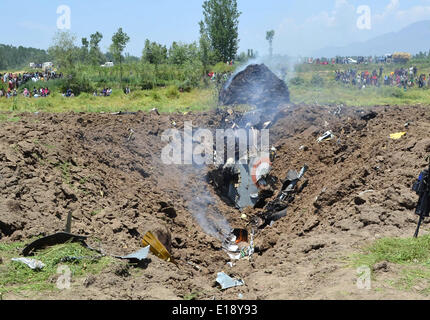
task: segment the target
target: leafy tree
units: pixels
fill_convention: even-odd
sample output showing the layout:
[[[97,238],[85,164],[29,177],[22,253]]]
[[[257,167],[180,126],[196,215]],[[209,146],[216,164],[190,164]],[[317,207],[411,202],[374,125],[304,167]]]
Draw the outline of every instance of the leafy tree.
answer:
[[[29,63],[41,63],[51,61],[51,58],[45,50],[31,48],[21,47],[23,46],[16,47],[8,45],[0,45],[0,70],[14,69],[17,68],[28,67]]]
[[[82,44],[81,49],[81,53],[80,58],[81,62],[86,63],[88,62],[89,50],[89,43],[87,38],[82,38],[81,41]]]
[[[126,53],[124,58],[124,62],[125,64],[136,63],[140,61],[140,58],[135,56],[133,56],[128,53]]]
[[[209,67],[210,65],[215,63],[214,60],[214,55],[213,51],[211,51],[210,39],[206,29],[203,21],[200,21],[199,25],[200,27],[199,53],[199,57],[201,62],[203,66],[203,72],[205,76],[209,71]]]
[[[169,50],[169,56],[168,58],[170,63],[173,64],[178,65],[182,65],[188,62],[194,61],[198,56],[198,49],[196,43],[188,44],[173,42],[172,45]]]
[[[151,42],[148,38],[145,42],[145,45],[142,56],[142,60],[147,63],[156,65],[157,66],[166,62],[168,58],[167,54],[168,52],[166,46],[164,46],[155,42]]]
[[[237,4],[237,0],[205,0],[203,4],[203,10],[204,18],[203,22],[204,26],[204,32],[206,32],[209,38],[211,48],[215,53],[218,60],[226,62],[234,59],[237,53],[239,43],[238,34],[239,18],[242,13],[238,11]]]
[[[269,43],[269,49],[270,57],[274,56],[273,55],[273,40],[275,35],[275,31],[273,30],[271,30],[266,32],[266,39]]]
[[[54,59],[54,60],[59,67],[63,69],[73,69],[74,64],[77,60],[79,56],[79,48],[75,46],[76,37],[68,31],[62,32],[61,31],[56,33],[53,39],[53,43],[49,49],[48,48],[48,52]]]
[[[89,53],[90,59],[92,65],[100,65],[103,61],[105,58],[101,51],[100,52],[99,44],[103,38],[102,34],[98,32],[95,33],[90,35],[90,49]]]
[[[122,61],[123,59],[122,54],[127,44],[130,40],[130,38],[127,34],[123,32],[122,28],[119,28],[117,32],[113,35],[112,40],[112,44],[110,48],[111,51],[116,61],[119,61],[120,65],[120,84],[122,88],[123,71],[122,66]]]

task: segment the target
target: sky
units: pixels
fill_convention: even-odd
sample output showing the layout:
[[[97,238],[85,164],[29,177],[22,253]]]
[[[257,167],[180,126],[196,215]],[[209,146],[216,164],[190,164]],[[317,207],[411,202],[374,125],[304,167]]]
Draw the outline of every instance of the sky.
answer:
[[[430,20],[430,0],[270,0],[237,0],[241,12],[239,28],[240,51],[255,50],[261,55],[268,54],[268,44],[265,38],[266,31],[275,29],[274,52],[278,54],[299,55],[310,55],[318,49],[330,46],[341,46],[358,41],[364,41],[385,33],[398,31],[409,24],[424,20]],[[70,0],[21,0],[11,10],[11,2],[0,0],[0,12],[7,12],[7,27],[3,28],[0,43],[47,49],[51,43],[54,35],[58,30],[58,20],[64,17],[64,12],[57,13],[57,9],[64,5],[70,7],[70,31],[77,36],[77,45],[82,37],[89,38],[90,34],[99,31],[104,35],[101,45],[102,51],[107,51],[114,33],[120,26],[132,38],[125,51],[140,58],[146,38],[169,46],[174,41],[190,42],[198,41],[199,35],[198,23],[202,18],[202,0]],[[365,6],[370,14],[363,18],[364,12],[356,13],[359,6]],[[366,21],[366,29],[357,25],[357,20]]]

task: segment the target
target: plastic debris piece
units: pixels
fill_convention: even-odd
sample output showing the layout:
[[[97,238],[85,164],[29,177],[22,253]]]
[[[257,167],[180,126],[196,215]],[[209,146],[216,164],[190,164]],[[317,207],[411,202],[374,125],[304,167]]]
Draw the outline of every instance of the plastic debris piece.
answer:
[[[16,262],[20,262],[26,265],[33,270],[40,270],[44,268],[45,266],[46,265],[42,262],[38,260],[26,258],[12,258],[11,260]]]
[[[222,290],[244,285],[245,284],[243,280],[237,280],[232,278],[226,274],[222,272],[218,273],[216,281],[221,285]]]
[[[397,133],[392,134],[391,133],[390,138],[394,140],[398,140],[400,139],[408,133],[404,132],[399,132]]]

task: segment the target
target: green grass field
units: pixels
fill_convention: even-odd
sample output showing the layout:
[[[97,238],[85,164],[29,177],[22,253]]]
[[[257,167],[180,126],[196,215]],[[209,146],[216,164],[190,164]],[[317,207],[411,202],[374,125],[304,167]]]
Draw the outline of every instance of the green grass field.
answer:
[[[123,94],[119,86],[118,78],[119,74],[117,69],[107,69],[92,67],[86,69],[81,66],[79,72],[89,80],[93,87],[99,90],[104,86],[113,87],[113,94],[109,97],[95,97],[89,93],[83,93],[73,98],[66,98],[61,95],[57,82],[37,83],[36,87],[48,85],[53,93],[49,98],[30,99],[20,96],[12,99],[0,98],[0,111],[19,112],[66,112],[70,111],[81,112],[147,111],[156,108],[161,112],[179,112],[208,110],[217,106],[217,91],[212,83],[206,88],[201,84],[188,91],[180,92],[181,83],[186,82],[184,69],[161,66],[156,76],[153,66],[138,66],[133,65],[125,67],[126,80],[132,88],[132,93],[128,95]],[[428,88],[420,89],[416,87],[405,90],[395,87],[368,87],[363,89],[338,83],[334,80],[334,71],[356,68],[360,71],[367,70],[378,70],[380,65],[300,65],[295,67],[295,71],[289,74],[286,80],[290,89],[292,103],[298,104],[303,103],[308,104],[357,106],[392,105],[430,105],[430,92]],[[419,73],[430,74],[430,62],[412,62],[406,65],[384,65],[384,74],[392,71],[396,68],[418,65]],[[142,81],[155,83],[154,89],[142,90],[140,85]],[[17,117],[1,116],[0,121],[13,121]],[[322,80],[317,86],[312,80],[316,77]],[[233,71],[230,66],[229,69],[220,71]],[[168,84],[156,86],[160,82]],[[168,77],[169,72],[175,73]],[[34,84],[28,84],[30,89]],[[197,76],[193,71],[193,78]]]
[[[216,92],[212,89],[192,89],[191,92],[179,92],[178,88],[174,86],[166,88],[159,88],[151,90],[144,90],[134,91],[129,95],[124,95],[120,89],[114,90],[110,97],[96,97],[87,93],[83,93],[77,97],[67,98],[56,92],[49,97],[45,98],[25,98],[22,96],[8,99],[4,98],[0,99],[0,111],[8,111],[17,113],[22,112],[67,112],[71,111],[78,112],[105,112],[128,111],[148,111],[156,107],[161,112],[179,112],[208,110],[216,106],[217,97]],[[8,116],[0,117],[0,121],[14,118]]]
[[[393,278],[389,282],[390,285],[398,289],[405,290],[411,290],[418,285],[421,293],[426,295],[430,294],[430,235],[429,234],[416,238],[387,238],[381,239],[362,249],[362,252],[351,257],[352,266],[356,267],[367,266],[372,270],[376,263],[387,262],[395,264],[400,267],[400,271],[398,275],[393,274]]]
[[[0,295],[10,292],[22,295],[31,294],[35,292],[59,290],[56,287],[55,277],[62,274],[57,267],[62,266],[66,266],[70,269],[72,282],[77,278],[82,277],[88,274],[97,274],[115,261],[109,257],[100,257],[97,253],[85,248],[81,244],[71,243],[54,246],[38,252],[32,258],[42,262],[46,265],[42,270],[36,271],[32,270],[22,263],[11,261],[11,258],[20,257],[22,250],[26,244],[22,242],[16,242],[14,243],[0,243],[0,252],[3,262],[0,266]],[[66,257],[81,257],[84,259],[65,261],[61,260]]]

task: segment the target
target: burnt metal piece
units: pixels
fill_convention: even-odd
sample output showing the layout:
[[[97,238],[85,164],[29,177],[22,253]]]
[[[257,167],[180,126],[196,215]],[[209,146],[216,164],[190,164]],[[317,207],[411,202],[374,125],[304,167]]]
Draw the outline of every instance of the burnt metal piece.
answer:
[[[88,247],[84,241],[88,238],[84,236],[79,236],[63,232],[58,233],[41,238],[33,242],[24,248],[22,252],[22,256],[26,257],[34,255],[34,252],[47,247],[66,243],[70,242],[75,243],[80,243],[87,247]]]

